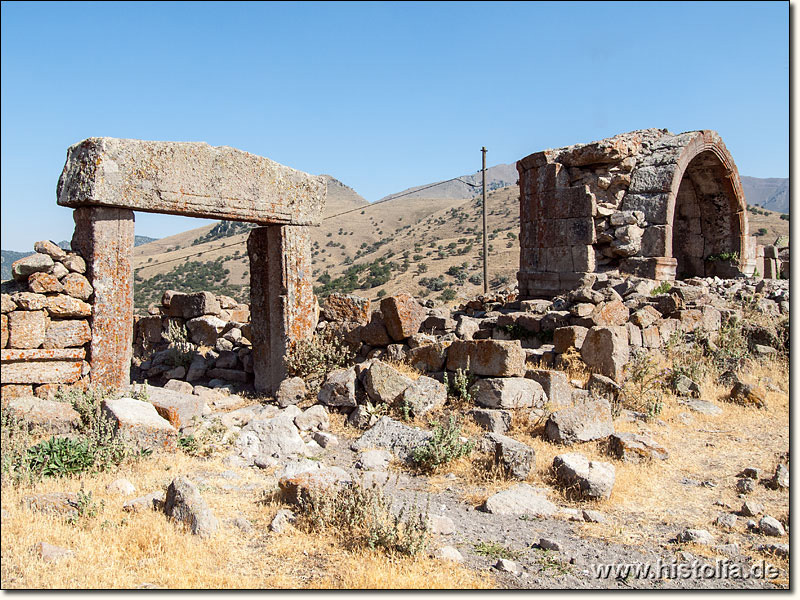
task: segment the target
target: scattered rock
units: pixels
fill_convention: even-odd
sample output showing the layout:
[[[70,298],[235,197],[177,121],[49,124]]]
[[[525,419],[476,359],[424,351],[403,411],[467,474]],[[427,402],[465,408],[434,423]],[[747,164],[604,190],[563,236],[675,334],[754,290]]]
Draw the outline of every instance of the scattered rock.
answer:
[[[786,534],[784,527],[778,520],[770,516],[765,515],[760,519],[758,526],[761,533],[768,536],[779,537],[785,536]]]
[[[758,408],[766,408],[766,399],[765,392],[760,388],[738,381],[734,385],[729,396],[729,401],[745,406],[752,406]]]
[[[450,518],[445,516],[433,515],[428,515],[427,526],[430,533],[442,535],[452,535],[455,531],[455,522]]]
[[[161,491],[155,491],[144,496],[138,497],[127,502],[123,505],[122,509],[127,512],[131,512],[136,513],[147,510],[159,510],[163,508],[164,500],[164,493]]]
[[[647,436],[628,433],[614,433],[609,438],[609,453],[619,459],[625,462],[637,463],[650,460],[666,460],[669,456],[668,451],[662,446],[657,443],[651,438]]]
[[[738,519],[735,515],[729,514],[720,514],[714,522],[716,526],[726,529],[732,529],[736,527],[738,523]]]
[[[418,332],[427,315],[425,309],[409,294],[402,293],[395,296],[384,298],[381,302],[380,308],[389,335],[396,341],[401,341]]]
[[[20,419],[32,426],[39,427],[52,434],[68,434],[80,425],[80,415],[67,403],[42,399],[32,396],[10,398],[3,404],[9,415]]]
[[[500,558],[494,566],[498,571],[514,574],[514,575],[519,574],[519,568],[517,564],[513,561],[506,559]]]
[[[338,438],[334,435],[330,433],[322,431],[315,431],[312,436],[314,441],[322,448],[326,448],[330,446],[338,446]]]
[[[406,389],[412,384],[412,380],[398,372],[396,369],[381,361],[375,361],[368,369],[364,378],[364,387],[369,397],[375,402],[382,402],[390,405],[394,403]]]
[[[617,381],[621,381],[624,369],[629,360],[630,353],[629,349],[627,328],[622,326],[596,326],[589,329],[581,349],[581,356],[589,368]]]
[[[483,508],[486,512],[493,514],[518,516],[523,515],[540,518],[554,515],[558,510],[555,504],[546,499],[546,490],[535,488],[523,482],[506,490],[496,493],[485,501]]]
[[[790,485],[789,476],[790,474],[788,469],[784,464],[779,464],[776,468],[775,472],[768,485],[774,489],[789,489]]]
[[[276,400],[279,407],[284,408],[290,405],[295,405],[305,398],[307,391],[304,379],[298,377],[291,377],[283,380],[280,384],[276,393]]]
[[[62,559],[74,556],[74,552],[70,550],[43,542],[38,542],[35,546],[35,551],[43,561],[51,563],[56,562]]]
[[[513,408],[528,408],[533,406],[542,407],[547,401],[544,391],[538,382],[521,377],[507,377],[503,378],[495,378],[481,379],[469,388],[469,392],[477,404],[483,407],[508,409]]]
[[[356,451],[368,448],[384,448],[389,450],[401,460],[407,460],[415,448],[427,442],[433,435],[429,432],[407,426],[386,416],[382,416],[376,424],[351,445],[351,449]]]
[[[128,480],[124,478],[119,478],[106,485],[106,491],[116,495],[128,496],[133,495],[136,491],[135,486]]]
[[[286,509],[280,509],[278,511],[270,524],[270,529],[273,533],[282,534],[295,522],[296,516],[293,511]]]
[[[128,398],[103,401],[102,409],[112,420],[119,434],[140,448],[154,450],[176,451],[177,447],[177,441],[178,433],[175,427],[159,415],[153,404]]]
[[[753,501],[745,501],[740,511],[743,516],[748,517],[755,517],[764,512],[764,506],[760,503]]]
[[[692,411],[714,416],[722,414],[722,408],[711,402],[697,399],[681,399],[681,404],[685,405]]]
[[[545,426],[545,435],[548,440],[567,445],[605,438],[614,433],[610,403],[604,399],[598,399],[589,397],[577,401],[574,406],[555,411],[549,418]]]
[[[686,529],[679,534],[677,538],[679,542],[690,543],[694,543],[700,545],[709,545],[713,544],[713,537],[707,530],[701,529]]]
[[[329,418],[328,413],[324,406],[320,404],[316,404],[305,410],[302,414],[295,417],[294,422],[295,426],[301,431],[308,431],[312,430],[325,431],[329,430]]]
[[[209,537],[219,528],[219,522],[200,494],[195,485],[185,477],[178,477],[172,481],[167,490],[164,506],[164,511],[166,515],[183,524],[194,534],[203,537]]]
[[[612,464],[598,461],[591,461],[580,453],[569,453],[556,456],[553,462],[553,470],[558,481],[566,489],[575,493],[580,497],[588,499],[608,499],[611,494],[615,479],[615,469]]]
[[[501,467],[508,477],[525,481],[532,469],[535,469],[536,459],[535,450],[531,447],[523,443],[506,436],[498,434],[489,434],[495,444],[494,451],[494,456],[495,464]]]
[[[473,409],[468,413],[477,425],[490,432],[500,434],[506,433],[510,428],[512,419],[510,411],[506,410],[482,409]]]
[[[691,379],[683,375],[678,375],[673,384],[674,389],[677,394],[681,396],[688,396],[696,398],[699,398],[700,394],[700,389],[698,384]]]
[[[413,415],[418,416],[424,415],[431,411],[444,405],[447,399],[447,389],[443,384],[427,376],[420,376],[416,381],[412,381],[410,385],[402,392],[400,400],[404,405],[408,407]]]
[[[366,471],[384,471],[388,466],[392,458],[392,454],[385,450],[366,450],[360,454],[355,466],[359,469]]]
[[[279,481],[279,486],[284,500],[293,504],[297,504],[310,493],[326,490],[349,483],[353,480],[348,473],[339,467],[322,467],[316,470],[304,472],[290,477],[283,476]]]
[[[355,388],[356,374],[354,368],[336,370],[329,373],[318,394],[318,401],[323,404],[335,407],[356,407],[357,403],[355,395]]]
[[[22,505],[32,511],[44,513],[67,518],[74,518],[78,516],[78,497],[77,493],[67,492],[54,492],[52,493],[42,494],[27,496],[22,499]]]
[[[450,561],[458,563],[462,563],[464,559],[460,552],[455,548],[451,546],[445,546],[437,549],[431,556],[441,560]]]
[[[598,511],[594,510],[584,509],[582,512],[583,519],[587,522],[598,523],[605,523],[607,519],[604,514]]]
[[[753,492],[755,488],[755,481],[752,479],[746,478],[742,478],[737,481],[736,488],[737,492],[741,494],[745,494]]]
[[[758,546],[758,550],[765,553],[769,554],[773,554],[781,558],[789,558],[789,544],[773,543],[769,543],[767,544],[763,544]]]
[[[540,538],[538,543],[538,547],[542,549],[551,551],[560,552],[562,548],[560,543],[556,540],[548,538]]]
[[[483,340],[455,340],[448,349],[447,364],[447,370],[454,372],[461,369],[483,377],[522,377],[525,373],[525,353],[522,348],[519,341]]]

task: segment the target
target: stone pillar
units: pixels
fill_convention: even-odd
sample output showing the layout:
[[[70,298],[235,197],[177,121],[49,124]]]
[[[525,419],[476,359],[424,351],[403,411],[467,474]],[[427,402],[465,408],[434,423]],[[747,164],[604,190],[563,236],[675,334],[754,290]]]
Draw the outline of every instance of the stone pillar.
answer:
[[[279,384],[286,376],[284,358],[294,342],[312,337],[318,318],[318,306],[313,291],[309,232],[306,227],[273,225],[252,230],[248,239],[248,251],[250,262],[251,325],[252,329],[254,381],[256,391],[274,394]]]
[[[133,275],[131,256],[134,245],[134,212],[128,209],[88,206],[75,209],[73,216],[76,224],[71,246],[82,255],[87,265],[86,275],[94,290],[93,310],[89,359],[91,370],[90,378],[92,385],[117,388],[129,385],[133,338]]]

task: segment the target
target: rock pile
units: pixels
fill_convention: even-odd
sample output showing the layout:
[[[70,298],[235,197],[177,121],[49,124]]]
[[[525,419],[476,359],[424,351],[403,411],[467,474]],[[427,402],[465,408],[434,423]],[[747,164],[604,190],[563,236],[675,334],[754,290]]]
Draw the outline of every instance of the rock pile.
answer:
[[[87,357],[88,346],[92,338],[91,327],[93,289],[85,275],[86,263],[78,253],[65,250],[50,241],[39,241],[34,246],[36,253],[12,263],[13,280],[4,282],[2,288],[2,394],[4,399],[34,395],[50,400],[61,385],[85,386],[88,382],[89,368]]]

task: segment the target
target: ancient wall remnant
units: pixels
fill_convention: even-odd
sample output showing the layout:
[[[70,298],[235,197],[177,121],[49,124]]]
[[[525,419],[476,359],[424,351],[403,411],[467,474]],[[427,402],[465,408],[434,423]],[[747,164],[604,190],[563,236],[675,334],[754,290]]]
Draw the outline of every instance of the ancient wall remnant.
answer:
[[[2,327],[0,380],[3,398],[34,395],[50,400],[61,385],[87,385],[90,368],[87,357],[92,338],[89,322],[95,291],[85,276],[86,264],[79,253],[66,251],[48,240],[35,243],[36,253],[12,263],[13,280],[2,283]]]
[[[614,271],[660,280],[711,275],[729,277],[740,271],[750,275],[755,269],[755,243],[748,231],[746,204],[735,162],[717,133],[707,130],[688,132],[676,135],[662,129],[646,129],[623,134],[596,142],[537,152],[518,161],[520,196],[521,243],[519,289],[522,298],[546,297],[579,287],[599,272]]]
[[[133,275],[130,256],[134,245],[134,210],[251,222],[263,225],[251,234],[250,250],[255,388],[272,394],[283,377],[283,351],[296,340],[308,337],[313,331],[316,302],[311,283],[309,243],[303,226],[319,224],[326,193],[325,180],[284,166],[262,157],[228,147],[213,147],[204,143],[159,142],[108,138],[90,138],[70,147],[57,190],[58,204],[76,209],[73,247],[79,249],[87,261],[86,275],[94,290],[95,309],[91,319],[91,341],[88,358],[93,385],[119,387],[128,383],[133,339]]]

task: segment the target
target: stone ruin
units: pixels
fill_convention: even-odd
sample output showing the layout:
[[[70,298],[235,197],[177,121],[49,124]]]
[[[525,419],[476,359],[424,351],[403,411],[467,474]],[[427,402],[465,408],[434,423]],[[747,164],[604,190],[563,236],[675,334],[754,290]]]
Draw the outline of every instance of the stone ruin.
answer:
[[[78,348],[54,350],[41,344],[48,318],[61,316],[49,308],[57,301],[41,294],[42,312],[36,320],[36,338],[22,341],[22,327],[9,327],[10,349],[3,349],[3,384],[73,383],[88,371],[93,386],[117,388],[129,385],[133,340],[133,275],[131,256],[134,245],[134,210],[249,222],[260,225],[249,233],[248,246],[251,277],[250,322],[253,348],[252,361],[255,389],[272,394],[285,377],[284,356],[292,343],[312,335],[319,312],[312,286],[308,226],[319,224],[326,194],[325,180],[287,167],[262,157],[229,147],[213,147],[204,143],[161,142],[92,137],[70,147],[57,189],[58,205],[74,208],[75,232],[71,243],[75,254],[85,260],[85,278],[91,291],[91,307],[81,305],[80,319],[88,318],[89,335]],[[45,381],[37,370],[20,363],[48,363],[50,369],[68,370],[70,375]],[[9,296],[4,298],[3,324],[17,318],[12,311],[22,307]]]
[[[746,206],[737,167],[717,132],[705,130],[674,134],[662,129],[648,129],[622,134],[604,140],[534,153],[518,161],[520,196],[520,251],[519,290],[521,298],[548,298],[592,283],[599,272],[629,274],[656,280],[716,276],[725,278],[754,273],[758,251],[753,237],[749,236]],[[761,275],[776,277],[776,265],[762,264]]]

